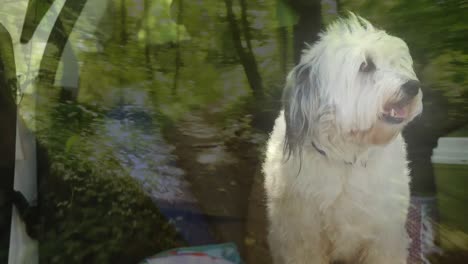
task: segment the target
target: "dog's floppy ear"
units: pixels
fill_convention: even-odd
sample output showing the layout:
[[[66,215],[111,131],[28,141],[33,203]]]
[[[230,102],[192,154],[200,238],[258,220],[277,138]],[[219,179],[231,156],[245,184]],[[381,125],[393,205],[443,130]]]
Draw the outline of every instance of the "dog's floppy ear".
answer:
[[[283,102],[284,114],[286,126],[286,130],[284,142],[284,155],[288,158],[294,153],[298,151],[301,152],[302,146],[307,138],[311,133],[311,125],[314,115],[318,111],[319,103],[318,84],[316,78],[316,74],[312,71],[310,63],[300,63],[289,73],[283,95]]]

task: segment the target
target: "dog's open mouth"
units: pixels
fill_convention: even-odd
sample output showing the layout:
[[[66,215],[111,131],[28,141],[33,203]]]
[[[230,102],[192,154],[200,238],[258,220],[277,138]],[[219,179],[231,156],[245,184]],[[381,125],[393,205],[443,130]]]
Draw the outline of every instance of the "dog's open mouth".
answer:
[[[395,103],[387,104],[384,108],[384,110],[381,116],[381,120],[391,124],[399,124],[403,122],[408,116],[409,112],[409,106],[408,102],[397,102],[399,103]]]

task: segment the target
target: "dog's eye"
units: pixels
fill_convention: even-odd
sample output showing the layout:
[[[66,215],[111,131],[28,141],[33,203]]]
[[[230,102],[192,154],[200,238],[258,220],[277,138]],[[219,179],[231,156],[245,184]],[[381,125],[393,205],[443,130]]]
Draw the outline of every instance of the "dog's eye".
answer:
[[[375,64],[373,62],[370,58],[366,58],[366,61],[362,62],[362,64],[360,66],[360,72],[371,72],[375,70],[376,68]]]

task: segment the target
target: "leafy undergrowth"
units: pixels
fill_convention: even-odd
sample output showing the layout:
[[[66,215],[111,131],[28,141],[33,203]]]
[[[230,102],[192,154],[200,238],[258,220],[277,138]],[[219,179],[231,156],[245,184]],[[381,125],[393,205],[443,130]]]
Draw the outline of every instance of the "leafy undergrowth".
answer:
[[[137,263],[146,257],[174,247],[183,246],[183,243],[177,234],[175,229],[162,215],[149,196],[146,195],[137,181],[130,177],[128,172],[119,164],[111,148],[107,149],[104,136],[93,133],[94,129],[84,129],[84,124],[64,124],[57,118],[48,131],[55,131],[47,134],[47,140],[38,140],[47,146],[47,164],[41,163],[42,171],[40,193],[40,213],[41,219],[39,229],[40,263]],[[88,125],[99,121],[84,122]],[[42,150],[40,155],[43,159],[45,155]]]

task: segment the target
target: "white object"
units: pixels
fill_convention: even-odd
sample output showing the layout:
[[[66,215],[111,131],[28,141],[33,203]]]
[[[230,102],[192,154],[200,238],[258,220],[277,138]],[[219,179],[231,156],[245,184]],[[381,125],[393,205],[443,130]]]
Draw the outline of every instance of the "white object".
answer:
[[[14,189],[21,192],[30,203],[37,199],[36,153],[35,137],[25,126],[18,115],[17,120],[16,145],[16,157],[14,183]],[[11,227],[10,237],[9,258],[9,264],[33,264],[38,263],[38,242],[32,239],[27,235],[25,225],[21,219],[15,207],[13,207]]]
[[[444,164],[459,164],[468,165],[468,138],[464,137],[443,137],[438,139],[438,146],[433,150],[433,154],[431,158],[433,163]]]

